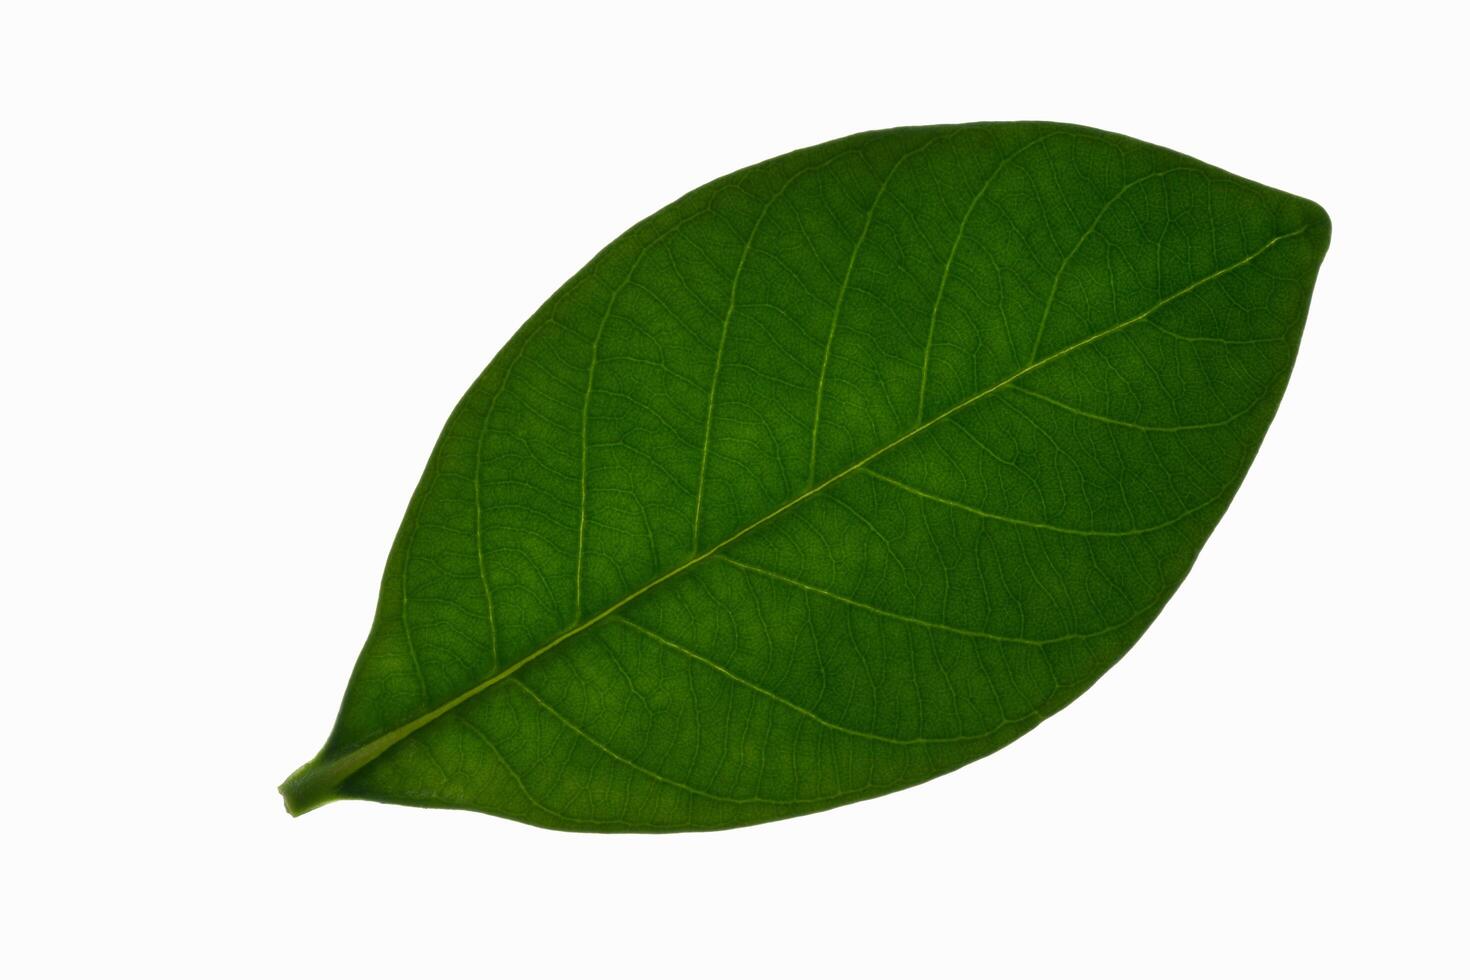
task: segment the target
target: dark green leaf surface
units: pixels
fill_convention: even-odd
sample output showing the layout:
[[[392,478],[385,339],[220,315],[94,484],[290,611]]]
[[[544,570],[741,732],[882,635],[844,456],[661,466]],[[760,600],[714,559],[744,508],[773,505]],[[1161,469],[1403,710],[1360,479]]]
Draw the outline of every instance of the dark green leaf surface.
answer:
[[[551,298],[497,355],[450,416],[389,556],[376,617],[326,747],[282,787],[292,813],[341,797],[473,809],[553,828],[612,831],[718,829],[807,813],[919,783],[998,749],[1068,703],[1123,656],[1179,584],[1243,478],[1286,385],[1330,227],[1319,206],[1126,137],[1059,124],[1006,123],[905,129],[862,134],[772,159],[699,188],[621,235]]]

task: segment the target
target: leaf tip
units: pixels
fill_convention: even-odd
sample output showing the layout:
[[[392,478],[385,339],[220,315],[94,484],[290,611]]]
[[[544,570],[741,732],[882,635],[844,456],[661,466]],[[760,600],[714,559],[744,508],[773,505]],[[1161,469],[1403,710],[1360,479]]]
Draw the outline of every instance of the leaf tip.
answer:
[[[1310,238],[1314,243],[1319,255],[1325,255],[1330,244],[1332,232],[1332,221],[1326,209],[1313,200],[1302,198],[1307,219],[1306,229]]]

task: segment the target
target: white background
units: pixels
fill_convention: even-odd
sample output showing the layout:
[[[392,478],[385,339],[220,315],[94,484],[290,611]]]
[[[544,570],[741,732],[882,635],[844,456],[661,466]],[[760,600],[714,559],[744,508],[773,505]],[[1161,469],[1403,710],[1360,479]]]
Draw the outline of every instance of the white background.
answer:
[[[1467,291],[1464,33],[1429,3],[1395,2],[1371,19],[1349,4],[846,4],[741,3],[668,5],[281,3],[4,3],[0,20],[0,416],[3,433],[0,836],[0,972],[10,976],[529,976],[1466,977],[1467,957],[1466,453]],[[778,153],[856,131],[905,124],[1031,117],[1079,122],[1143,137],[1324,204],[1336,223],[1295,375],[1257,464],[1187,583],[1135,651],[1078,703],[1005,751],[924,787],[812,817],[715,835],[597,837],[551,833],[478,815],[342,802],[292,821],[273,787],[322,743],[367,626],[386,549],[443,418],[490,356],[555,287],[625,227],[698,183]]]

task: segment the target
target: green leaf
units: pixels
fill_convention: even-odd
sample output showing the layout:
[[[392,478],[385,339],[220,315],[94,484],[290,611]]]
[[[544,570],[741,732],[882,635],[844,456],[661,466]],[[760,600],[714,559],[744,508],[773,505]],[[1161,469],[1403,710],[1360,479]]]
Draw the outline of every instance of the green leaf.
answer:
[[[1283,393],[1330,231],[1319,206],[1128,137],[1060,124],[996,123],[869,132],[778,157],[702,186],[626,232],[562,287],[493,360],[450,416],[389,555],[376,617],[326,747],[281,787],[292,814],[340,797],[477,810],[552,828],[609,831],[715,830],[802,814],[912,786],[996,750],[1072,701],[1125,653],[1176,589],[1242,480]]]

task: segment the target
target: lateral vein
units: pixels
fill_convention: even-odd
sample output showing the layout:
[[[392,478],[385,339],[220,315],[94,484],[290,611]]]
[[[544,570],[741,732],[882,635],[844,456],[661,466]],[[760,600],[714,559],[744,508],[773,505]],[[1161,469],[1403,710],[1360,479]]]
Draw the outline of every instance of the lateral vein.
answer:
[[[818,438],[821,420],[825,383],[835,336],[857,258],[867,238],[873,218],[894,174],[906,160],[930,146],[939,139],[941,135],[936,135],[924,143],[902,154],[888,171],[867,211],[862,228],[850,254],[848,264],[835,302],[818,379],[811,435],[811,444],[809,461],[808,486],[813,485],[815,478]]]
[[[654,641],[704,665],[733,681],[831,730],[854,737],[896,745],[916,745],[973,741],[983,738],[992,733],[936,738],[919,737],[904,739],[881,735],[877,733],[850,728],[831,721],[808,709],[748,680],[710,659],[622,615],[614,617],[614,621],[625,624]]]

